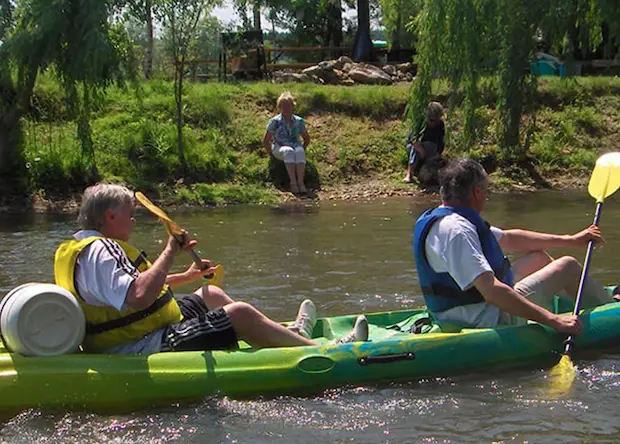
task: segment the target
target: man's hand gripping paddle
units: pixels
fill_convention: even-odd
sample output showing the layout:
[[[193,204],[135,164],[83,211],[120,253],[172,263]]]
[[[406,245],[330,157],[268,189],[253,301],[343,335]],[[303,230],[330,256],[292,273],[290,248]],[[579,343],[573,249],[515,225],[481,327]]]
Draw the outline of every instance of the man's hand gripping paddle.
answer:
[[[148,210],[162,221],[169,235],[175,236],[178,240],[178,236],[183,236],[183,230],[160,208],[154,204],[141,192],[137,191],[135,194],[136,199]],[[222,286],[224,275],[224,270],[222,264],[215,265],[215,271],[213,275],[205,276],[212,285]],[[201,259],[193,249],[188,250],[194,262],[198,267],[204,267]]]
[[[606,153],[598,159],[589,182],[588,190],[590,195],[596,200],[596,210],[593,224],[598,226],[600,219],[604,200],[620,188],[620,152]],[[576,372],[571,360],[574,343],[574,339],[572,335],[566,341],[563,354],[559,362],[551,371],[551,378],[552,392],[557,396],[568,392],[575,378]],[[592,239],[588,244],[574,309],[573,315],[579,315],[581,300],[593,250],[594,243]]]

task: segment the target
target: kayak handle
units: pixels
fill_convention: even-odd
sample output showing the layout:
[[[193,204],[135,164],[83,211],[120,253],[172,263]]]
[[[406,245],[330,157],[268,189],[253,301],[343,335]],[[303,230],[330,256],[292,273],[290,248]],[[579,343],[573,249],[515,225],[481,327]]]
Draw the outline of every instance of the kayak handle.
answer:
[[[357,361],[359,365],[381,364],[389,363],[406,360],[414,360],[416,355],[412,352],[405,352],[407,353],[392,354],[380,355],[372,356],[360,357]]]

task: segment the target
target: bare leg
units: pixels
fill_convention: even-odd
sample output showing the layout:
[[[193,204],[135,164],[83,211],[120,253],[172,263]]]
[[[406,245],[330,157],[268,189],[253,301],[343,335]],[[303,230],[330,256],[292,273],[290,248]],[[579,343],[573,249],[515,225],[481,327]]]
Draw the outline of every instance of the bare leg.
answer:
[[[285,166],[289,177],[290,185],[291,192],[295,193],[299,193],[299,188],[297,183],[296,172],[296,164],[292,163],[285,163]]]
[[[553,258],[544,251],[538,251],[534,252],[528,253],[514,261],[512,265],[512,269],[514,276],[515,282],[520,280],[541,269],[553,261]]]
[[[315,342],[308,340],[285,327],[269,319],[255,308],[247,303],[241,302],[235,302],[223,307],[231,319],[234,328],[239,338],[245,341],[253,347],[258,348],[262,348],[284,346],[292,346],[315,345]]]
[[[565,256],[553,261],[541,269],[527,276],[515,285],[515,289],[533,302],[545,307],[549,308],[553,295],[565,292],[572,300],[576,299],[582,269],[580,264],[574,257]],[[587,278],[585,282],[582,303],[583,309],[607,303],[612,301],[605,289],[594,280]]]
[[[408,163],[408,166],[406,175],[403,180],[408,183],[411,182],[411,178],[413,174],[413,165],[412,163]]]
[[[222,289],[216,286],[207,284],[193,292],[202,298],[210,311],[216,308],[225,306],[234,302]]]
[[[296,166],[296,172],[298,188],[299,188],[300,192],[304,193],[308,192],[304,182],[305,172],[305,163],[297,163]]]

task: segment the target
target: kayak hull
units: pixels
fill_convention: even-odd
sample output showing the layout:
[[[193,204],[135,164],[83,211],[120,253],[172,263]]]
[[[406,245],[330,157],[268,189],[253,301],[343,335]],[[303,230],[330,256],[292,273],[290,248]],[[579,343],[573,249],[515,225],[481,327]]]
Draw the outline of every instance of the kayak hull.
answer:
[[[329,343],[329,338],[340,336],[353,326],[356,316],[343,316],[319,319],[314,334],[323,338],[318,346],[254,350],[246,348],[234,351],[182,352],[160,353],[149,355],[102,355],[76,354],[51,357],[26,357],[0,350],[0,411],[5,412],[34,407],[60,407],[74,409],[126,411],[149,406],[203,399],[207,396],[218,394],[239,398],[288,394],[312,394],[333,387],[401,381],[409,381],[504,368],[549,366],[558,362],[565,337],[547,327],[537,324],[501,327],[494,329],[465,329],[452,333],[409,334],[399,332],[391,327],[420,314],[421,310],[402,311],[367,314],[370,326],[370,341],[338,345]],[[576,351],[606,348],[614,345],[620,337],[620,303],[612,303],[583,312],[584,333],[575,341]]]

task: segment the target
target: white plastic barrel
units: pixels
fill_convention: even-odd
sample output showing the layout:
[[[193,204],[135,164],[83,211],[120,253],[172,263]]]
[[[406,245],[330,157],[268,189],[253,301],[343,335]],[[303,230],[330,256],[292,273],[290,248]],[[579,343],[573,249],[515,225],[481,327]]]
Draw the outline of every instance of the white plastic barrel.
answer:
[[[85,332],[85,318],[80,306],[74,296],[67,290],[54,284],[36,283],[28,283],[15,288],[6,295],[0,303],[0,330],[6,347],[13,352],[28,356],[52,356],[75,352],[83,340]]]

